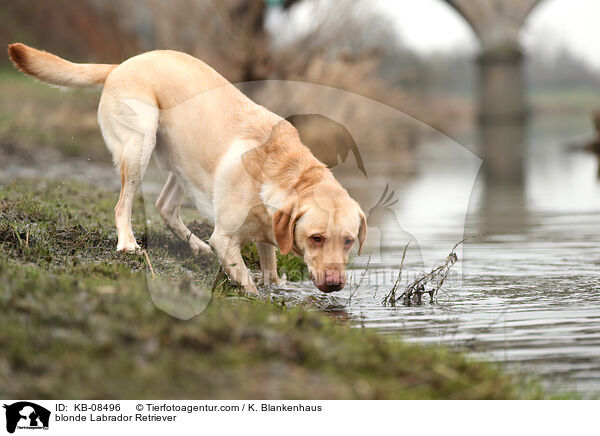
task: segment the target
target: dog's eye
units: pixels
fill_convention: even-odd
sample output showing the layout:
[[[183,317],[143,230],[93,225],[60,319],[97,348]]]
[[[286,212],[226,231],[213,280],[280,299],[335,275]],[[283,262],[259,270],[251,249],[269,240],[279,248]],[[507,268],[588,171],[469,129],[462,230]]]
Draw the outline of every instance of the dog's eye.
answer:
[[[323,237],[319,235],[312,235],[310,238],[314,243],[319,244],[323,242]]]
[[[346,238],[345,241],[345,245],[348,246],[353,245],[351,244],[355,241],[354,240],[350,238]]]

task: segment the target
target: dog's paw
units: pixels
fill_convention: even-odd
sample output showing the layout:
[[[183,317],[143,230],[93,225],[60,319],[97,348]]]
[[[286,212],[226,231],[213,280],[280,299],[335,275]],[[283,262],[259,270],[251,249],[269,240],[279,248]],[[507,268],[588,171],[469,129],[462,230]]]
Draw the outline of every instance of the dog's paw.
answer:
[[[283,283],[281,278],[278,277],[276,272],[272,272],[268,273],[268,271],[266,276],[264,275],[265,273],[261,271],[253,273],[255,280],[260,284],[264,286],[277,285],[285,284],[286,280],[285,273],[283,276]]]
[[[141,251],[141,247],[138,245],[136,241],[130,241],[126,243],[119,243],[117,247],[117,251],[120,252],[136,252]]]
[[[189,244],[190,248],[192,251],[196,256],[202,253],[203,254],[211,254],[212,252],[211,247],[207,244],[194,235],[192,233],[189,240]]]

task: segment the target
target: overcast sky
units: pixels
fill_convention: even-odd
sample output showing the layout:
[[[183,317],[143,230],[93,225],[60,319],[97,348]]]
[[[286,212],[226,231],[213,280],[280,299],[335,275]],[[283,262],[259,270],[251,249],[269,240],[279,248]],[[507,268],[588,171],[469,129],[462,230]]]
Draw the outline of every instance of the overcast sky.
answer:
[[[545,0],[534,9],[527,22],[522,35],[522,41],[526,49],[553,51],[563,48],[567,48],[586,60],[591,64],[600,69],[600,0]],[[420,51],[452,51],[460,48],[473,51],[477,49],[477,44],[473,33],[463,19],[449,6],[440,0],[377,0],[377,7],[383,10],[394,22],[405,43]]]

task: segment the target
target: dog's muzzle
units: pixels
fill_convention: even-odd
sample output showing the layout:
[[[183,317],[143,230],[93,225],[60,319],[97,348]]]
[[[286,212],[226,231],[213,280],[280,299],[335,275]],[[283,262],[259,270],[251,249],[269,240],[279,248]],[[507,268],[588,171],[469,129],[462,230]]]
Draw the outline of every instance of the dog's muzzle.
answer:
[[[338,291],[344,288],[346,281],[345,272],[334,270],[326,270],[322,276],[320,274],[317,278],[311,271],[310,274],[310,278],[313,284],[320,290],[325,293],[329,293]]]

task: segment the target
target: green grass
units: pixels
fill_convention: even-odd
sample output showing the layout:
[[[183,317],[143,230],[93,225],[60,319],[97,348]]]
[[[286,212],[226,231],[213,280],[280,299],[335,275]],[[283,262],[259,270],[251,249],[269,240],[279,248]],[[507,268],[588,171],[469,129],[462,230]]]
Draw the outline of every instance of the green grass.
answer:
[[[0,298],[0,306],[3,312],[0,366],[0,396],[14,398],[165,398],[513,398],[537,393],[524,391],[513,378],[483,363],[474,363],[442,349],[427,349],[390,342],[376,334],[337,325],[318,313],[292,309],[286,310],[258,301],[218,298],[200,316],[185,322],[174,319],[154,307],[141,280],[122,280],[114,284],[110,293],[101,292],[92,279],[54,275],[28,267],[17,269],[2,265],[0,272],[4,285]]]
[[[441,347],[423,347],[391,341],[375,333],[330,320],[325,314],[239,296],[236,287],[226,284],[216,289],[207,310],[186,322],[170,316],[153,305],[146,286],[147,264],[143,255],[115,253],[116,238],[113,226],[114,193],[84,184],[22,180],[0,188],[0,367],[0,398],[245,398],[536,398],[542,395],[538,387],[489,364],[474,361]],[[140,198],[134,208],[135,231],[148,245],[154,268],[160,277],[167,277],[182,268],[191,273],[197,283],[211,284],[218,268],[213,259],[195,257],[158,226],[150,234],[138,224],[145,222]],[[286,269],[298,266],[288,256],[282,260]],[[255,263],[255,252],[245,251],[250,264]],[[196,231],[210,233],[206,226],[198,225]]]

